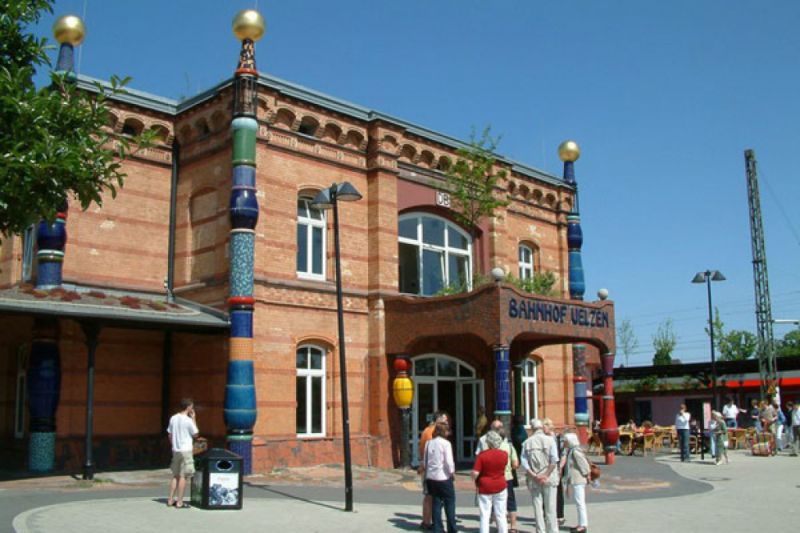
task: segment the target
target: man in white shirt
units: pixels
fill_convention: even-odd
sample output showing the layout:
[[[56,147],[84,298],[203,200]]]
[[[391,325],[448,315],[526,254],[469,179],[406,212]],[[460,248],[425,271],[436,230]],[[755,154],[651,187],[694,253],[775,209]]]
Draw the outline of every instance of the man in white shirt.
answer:
[[[736,406],[732,397],[729,397],[727,403],[723,406],[722,413],[724,419],[728,428],[737,429],[737,418],[740,412],[743,412]]]
[[[181,402],[181,411],[172,416],[167,429],[172,449],[172,455],[171,468],[173,476],[170,483],[170,493],[166,504],[171,507],[182,508],[189,508],[182,502],[187,480],[194,475],[193,441],[199,432],[196,424],[192,398],[183,398]]]
[[[522,462],[526,470],[527,484],[532,496],[537,533],[558,533],[557,513],[556,506],[557,488],[559,481],[558,462],[559,462],[555,439],[543,432],[544,424],[540,419],[534,419],[530,421],[533,434],[522,444]]]
[[[679,440],[680,454],[681,462],[689,461],[690,459],[689,442],[690,438],[690,426],[691,414],[688,412],[685,404],[681,404],[679,412],[676,416],[675,425]]]

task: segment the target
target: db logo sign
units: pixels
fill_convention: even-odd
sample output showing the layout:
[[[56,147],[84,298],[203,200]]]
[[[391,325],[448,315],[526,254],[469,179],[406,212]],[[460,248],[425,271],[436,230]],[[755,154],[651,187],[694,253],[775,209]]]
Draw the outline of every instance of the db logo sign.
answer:
[[[441,191],[436,191],[436,205],[448,208],[452,207],[451,206],[451,199],[449,194]]]

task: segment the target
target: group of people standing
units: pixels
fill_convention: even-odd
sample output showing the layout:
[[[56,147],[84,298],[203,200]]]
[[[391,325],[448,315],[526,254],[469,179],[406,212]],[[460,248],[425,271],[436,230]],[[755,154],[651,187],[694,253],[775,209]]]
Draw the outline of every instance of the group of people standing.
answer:
[[[527,488],[531,494],[537,533],[556,533],[563,522],[563,487],[571,491],[578,511],[578,525],[570,530],[575,533],[584,533],[589,527],[585,495],[586,485],[591,482],[591,468],[575,433],[565,432],[562,437],[555,433],[552,422],[548,419],[535,419],[530,421],[532,434],[528,435],[520,421],[516,421],[512,438],[508,439],[502,420],[494,420],[477,442],[475,463],[470,474],[475,484],[480,517],[480,533],[488,533],[490,521],[494,518],[498,533],[516,533],[518,529],[518,513],[515,488],[519,486],[517,471],[521,465],[524,469]],[[445,512],[448,533],[457,532],[454,483],[455,467],[451,443],[448,439],[450,428],[448,414],[437,411],[431,424],[423,431],[420,441],[420,472],[423,477],[423,516],[422,527],[439,533],[444,531],[441,513]]]
[[[728,462],[727,448],[728,444],[728,430],[739,428],[738,418],[741,413],[747,415],[751,425],[758,434],[770,434],[774,443],[773,454],[789,446],[792,446],[792,455],[796,456],[800,447],[800,403],[787,402],[788,416],[783,410],[778,400],[771,398],[760,401],[753,399],[749,411],[738,408],[733,398],[729,396],[721,411],[712,410],[709,422],[709,434],[710,450],[716,465]],[[681,461],[688,461],[690,457],[689,450],[690,432],[692,421],[685,404],[681,404],[680,409],[676,416],[675,425],[678,435]]]

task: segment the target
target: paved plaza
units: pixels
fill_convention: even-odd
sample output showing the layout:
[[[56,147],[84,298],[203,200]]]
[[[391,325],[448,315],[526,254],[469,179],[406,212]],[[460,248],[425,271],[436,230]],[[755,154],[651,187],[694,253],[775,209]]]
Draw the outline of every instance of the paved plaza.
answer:
[[[68,478],[43,478],[0,483],[0,517],[17,532],[184,531],[223,531],[234,527],[237,531],[296,530],[309,532],[364,531],[416,531],[420,520],[417,488],[411,475],[363,469],[357,473],[355,513],[342,512],[342,494],[337,468],[323,467],[318,471],[294,472],[248,478],[243,511],[174,510],[164,505],[165,471],[107,474],[98,475],[104,481],[89,489]],[[684,532],[743,531],[783,528],[800,518],[797,502],[800,495],[800,458],[783,455],[771,458],[752,457],[744,452],[732,452],[729,465],[714,466],[709,459],[681,463],[673,456],[619,458],[616,466],[604,470],[602,487],[588,491],[590,531],[597,532],[680,531]],[[458,514],[462,532],[478,532],[478,514],[465,472],[459,478]],[[520,491],[521,531],[533,531],[532,514],[527,491]],[[576,516],[574,505],[566,504],[567,525],[575,525]],[[299,485],[302,476],[316,474],[314,484]]]

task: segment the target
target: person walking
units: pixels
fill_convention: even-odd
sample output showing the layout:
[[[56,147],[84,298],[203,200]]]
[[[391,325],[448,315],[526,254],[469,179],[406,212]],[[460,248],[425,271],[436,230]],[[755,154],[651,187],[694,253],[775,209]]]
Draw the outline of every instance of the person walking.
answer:
[[[578,518],[578,525],[570,530],[573,533],[586,533],[588,526],[588,516],[586,502],[586,485],[588,484],[590,475],[590,465],[583,451],[580,447],[578,436],[574,433],[566,433],[564,437],[567,455],[565,467],[565,476],[568,489],[572,491],[574,501],[576,505]]]
[[[736,429],[738,427],[738,423],[737,418],[740,413],[746,412],[739,409],[735,404],[733,396],[728,396],[726,404],[723,407],[722,414],[726,424],[728,428]]]
[[[793,450],[792,455],[797,457],[800,446],[800,402],[794,404],[792,409],[790,412],[790,418],[792,427],[793,439]]]
[[[757,433],[761,433],[763,430],[761,423],[761,418],[760,414],[759,401],[756,399],[751,399],[751,407],[749,411],[750,415],[750,421],[751,427],[755,428]]]
[[[522,462],[525,468],[527,485],[532,497],[537,533],[558,533],[558,528],[556,513],[556,492],[559,477],[558,466],[558,456],[554,439],[543,432],[544,426],[542,420],[535,419],[531,421],[532,436],[523,443],[522,456]]]
[[[711,416],[715,424],[710,436],[715,445],[714,450],[714,457],[715,465],[721,464],[723,456],[726,464],[728,463],[727,447],[728,437],[728,428],[724,418],[723,414],[717,411],[712,411]],[[711,428],[711,423],[709,427]]]
[[[477,487],[480,518],[480,533],[489,533],[489,522],[493,510],[498,533],[508,533],[507,509],[508,486],[506,480],[506,469],[510,459],[509,453],[499,448],[505,443],[506,447],[510,448],[507,441],[495,430],[491,430],[485,434],[485,442],[488,448],[478,453],[472,472],[472,478]]]
[[[433,529],[432,518],[432,498],[427,489],[425,470],[423,466],[423,461],[425,454],[425,448],[427,444],[433,437],[434,430],[437,423],[449,424],[447,414],[443,411],[436,411],[432,416],[431,421],[428,425],[422,432],[419,443],[419,455],[420,459],[419,468],[419,472],[422,478],[423,501],[422,508],[422,520],[421,529],[425,530],[429,530]]]
[[[435,533],[442,533],[444,529],[441,514],[443,506],[446,515],[447,533],[453,533],[457,532],[455,512],[455,499],[454,478],[455,468],[451,443],[448,439],[449,428],[447,424],[442,422],[437,422],[433,431],[433,438],[426,444],[423,462],[427,492],[432,496],[432,517],[433,529]]]
[[[170,441],[172,452],[171,469],[172,473],[169,496],[167,500],[167,506],[181,509],[190,507],[182,502],[188,478],[192,477],[195,473],[193,453],[193,443],[199,432],[196,422],[193,399],[184,397],[181,401],[181,410],[170,418],[167,430]]]
[[[777,398],[773,400],[773,407],[776,413],[776,420],[775,424],[776,432],[775,437],[777,450],[782,452],[785,447],[784,442],[786,431],[787,418]]]
[[[685,404],[681,404],[680,408],[675,420],[675,425],[679,440],[680,456],[681,462],[685,462],[690,460],[689,441],[691,414],[688,412]]]

